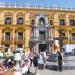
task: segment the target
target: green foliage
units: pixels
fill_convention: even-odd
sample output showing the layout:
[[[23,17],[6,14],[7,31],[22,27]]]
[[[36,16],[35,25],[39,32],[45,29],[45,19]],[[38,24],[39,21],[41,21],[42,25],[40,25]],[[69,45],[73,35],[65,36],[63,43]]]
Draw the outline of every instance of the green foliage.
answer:
[[[0,60],[5,58],[1,56],[0,55]]]

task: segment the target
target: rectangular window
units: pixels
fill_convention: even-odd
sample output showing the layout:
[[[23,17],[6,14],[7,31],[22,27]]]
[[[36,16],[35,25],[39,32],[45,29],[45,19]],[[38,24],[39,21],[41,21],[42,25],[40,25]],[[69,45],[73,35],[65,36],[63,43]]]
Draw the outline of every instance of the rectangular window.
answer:
[[[75,21],[74,20],[70,20],[70,24],[71,26],[75,25]]]
[[[60,19],[59,21],[60,25],[65,25],[65,20],[64,19]]]
[[[39,31],[40,40],[45,40],[45,31]]]
[[[75,33],[72,33],[72,40],[75,40]]]
[[[18,44],[17,46],[18,48],[22,48],[22,44]]]
[[[11,17],[6,17],[5,20],[5,24],[11,24]]]
[[[4,46],[9,48],[10,46],[10,44],[4,44],[6,45]]]
[[[10,32],[5,32],[5,40],[10,40]]]
[[[18,18],[17,24],[23,24],[23,18]]]
[[[23,40],[23,32],[18,32],[18,40]]]

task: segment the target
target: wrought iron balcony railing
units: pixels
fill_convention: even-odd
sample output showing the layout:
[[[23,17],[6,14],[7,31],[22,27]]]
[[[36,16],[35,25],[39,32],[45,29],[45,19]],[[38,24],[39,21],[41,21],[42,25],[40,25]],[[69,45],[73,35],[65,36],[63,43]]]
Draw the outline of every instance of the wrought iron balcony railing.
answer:
[[[12,41],[12,37],[8,37],[10,36],[6,37],[2,37],[1,39],[1,42],[8,43],[10,43]]]
[[[14,39],[16,43],[23,43],[25,41],[25,37],[15,37],[15,39]]]
[[[44,24],[37,23],[33,25],[32,26],[32,27],[37,28],[41,27],[46,28],[52,28],[52,26],[50,26],[50,25],[46,23]]]
[[[8,42],[13,41],[13,39],[16,41],[20,42],[25,40],[25,37],[2,37],[2,42]]]
[[[15,37],[15,40],[21,41],[24,40],[24,37]]]
[[[71,40],[75,40],[75,37],[72,37]]]
[[[33,37],[32,36],[31,41],[36,42],[47,41],[54,41],[54,38],[50,37]]]
[[[10,41],[12,39],[9,37],[5,37],[5,39],[6,41]]]

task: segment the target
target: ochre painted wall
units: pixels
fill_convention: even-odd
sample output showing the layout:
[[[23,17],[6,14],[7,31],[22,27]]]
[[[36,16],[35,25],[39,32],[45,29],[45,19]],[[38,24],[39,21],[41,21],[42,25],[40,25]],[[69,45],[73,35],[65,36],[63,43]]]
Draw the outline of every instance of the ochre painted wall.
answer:
[[[31,28],[30,30],[31,26],[31,20],[36,18],[37,14],[44,13],[47,15],[48,19],[48,22],[51,18],[52,19],[54,23],[53,22],[54,30],[54,36],[57,37],[59,36],[57,29],[59,29],[59,18],[64,18],[65,20],[66,25],[61,27],[64,29],[66,36],[67,38],[68,36],[68,41],[70,41],[69,38],[71,38],[71,33],[75,33],[75,27],[74,26],[70,26],[69,20],[71,19],[75,19],[75,11],[69,10],[56,10],[52,9],[54,10],[50,9],[34,9],[30,8],[32,9],[28,8],[0,8],[0,36],[2,36],[2,35],[5,36],[4,34],[6,33],[2,34],[1,34],[3,29],[4,31],[4,32],[8,30],[13,32],[11,36],[17,36],[16,31],[17,29],[17,33],[19,31],[18,27],[23,30],[23,31],[25,35],[24,34],[25,38],[25,43],[23,43],[23,47],[25,48],[25,52],[29,52],[30,51],[29,44],[30,38]],[[5,19],[6,14],[7,16],[11,16],[12,18],[12,27],[11,25],[7,25],[6,27],[5,23],[4,25]],[[17,22],[17,17],[19,17],[19,16],[24,18],[24,23],[22,28],[22,25],[18,25]],[[1,37],[0,38],[0,46],[1,44]],[[15,45],[14,41],[13,43],[12,41],[12,46],[14,44]],[[5,45],[4,41],[3,44]],[[18,45],[14,46],[17,47],[17,46]],[[14,37],[13,39],[15,40]],[[7,27],[7,29],[5,28]],[[72,44],[72,41],[71,42]]]
[[[0,24],[4,24],[4,17],[5,13],[4,12],[0,12]]]
[[[31,33],[30,28],[27,28],[25,31],[25,37],[26,35],[25,42],[25,52],[29,52],[30,51],[29,47],[30,35],[30,31]]]

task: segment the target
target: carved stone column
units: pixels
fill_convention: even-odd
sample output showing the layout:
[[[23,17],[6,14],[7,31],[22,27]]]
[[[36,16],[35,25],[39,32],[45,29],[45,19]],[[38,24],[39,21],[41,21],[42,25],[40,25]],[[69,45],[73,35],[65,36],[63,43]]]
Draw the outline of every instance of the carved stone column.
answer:
[[[12,43],[11,47],[14,51],[15,49],[15,38],[16,34],[15,33],[15,29],[13,28],[11,33]]]

